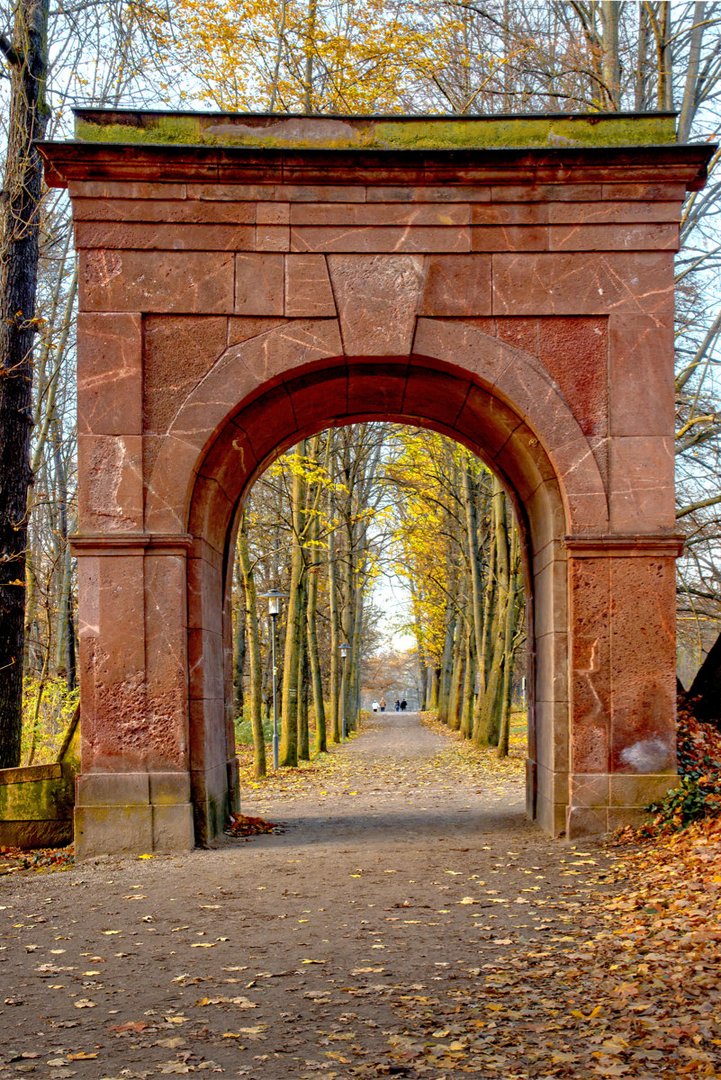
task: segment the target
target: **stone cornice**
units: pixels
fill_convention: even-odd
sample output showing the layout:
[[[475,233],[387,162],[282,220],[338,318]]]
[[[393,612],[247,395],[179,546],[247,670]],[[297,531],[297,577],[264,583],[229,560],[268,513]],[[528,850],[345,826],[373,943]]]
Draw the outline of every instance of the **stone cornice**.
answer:
[[[667,557],[678,558],[682,553],[685,540],[683,536],[672,534],[626,535],[611,535],[565,536],[563,543],[570,556],[574,558],[643,557]]]
[[[46,182],[53,187],[65,187],[73,180],[224,183],[395,185],[426,185],[651,184],[697,190],[703,186],[715,146],[700,144],[623,147],[557,147],[533,149],[489,149],[387,150],[307,148],[297,149],[98,143],[70,141],[37,143],[45,164]],[[669,198],[660,190],[657,199]]]
[[[76,534],[70,538],[72,554],[84,556],[141,555],[147,553],[169,555],[185,555],[193,543],[193,538],[186,534],[139,533],[128,532],[108,534]]]

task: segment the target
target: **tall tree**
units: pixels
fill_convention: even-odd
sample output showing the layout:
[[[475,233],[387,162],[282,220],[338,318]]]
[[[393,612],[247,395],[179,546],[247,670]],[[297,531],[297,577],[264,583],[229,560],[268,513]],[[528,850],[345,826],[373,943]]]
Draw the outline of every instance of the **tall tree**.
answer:
[[[39,211],[42,179],[41,162],[33,141],[44,136],[48,116],[46,94],[48,0],[20,0],[15,4],[12,40],[0,34],[0,47],[9,69],[11,82],[9,132],[0,217],[2,228],[0,243],[0,456],[4,465],[0,471],[0,767],[16,766],[20,761],[25,605],[25,564],[28,539],[27,502],[31,482],[30,453],[32,414],[33,354],[36,329],[36,299],[39,250]]]

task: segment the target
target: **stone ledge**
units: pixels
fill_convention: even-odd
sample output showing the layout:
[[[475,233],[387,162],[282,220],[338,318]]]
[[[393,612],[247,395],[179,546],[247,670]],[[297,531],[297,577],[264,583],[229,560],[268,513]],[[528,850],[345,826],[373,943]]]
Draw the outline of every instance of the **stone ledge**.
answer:
[[[678,558],[682,554],[685,541],[685,537],[675,534],[621,535],[615,534],[582,536],[566,536],[562,543],[572,558],[638,557],[661,557]]]

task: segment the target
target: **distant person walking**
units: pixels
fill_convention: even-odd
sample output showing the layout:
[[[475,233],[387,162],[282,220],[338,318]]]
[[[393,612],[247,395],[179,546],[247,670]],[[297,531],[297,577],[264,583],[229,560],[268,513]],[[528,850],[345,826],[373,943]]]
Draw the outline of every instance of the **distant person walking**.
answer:
[[[372,701],[372,710],[374,713],[378,712],[379,708],[379,704],[377,700]]]
[[[386,708],[386,702],[384,698],[381,698],[380,703],[380,710],[381,712],[385,712]]]
[[[404,698],[400,703],[400,707],[401,711],[406,711],[407,706],[407,702]]]
[[[397,699],[395,703],[395,711],[398,712],[400,711],[400,700]]]

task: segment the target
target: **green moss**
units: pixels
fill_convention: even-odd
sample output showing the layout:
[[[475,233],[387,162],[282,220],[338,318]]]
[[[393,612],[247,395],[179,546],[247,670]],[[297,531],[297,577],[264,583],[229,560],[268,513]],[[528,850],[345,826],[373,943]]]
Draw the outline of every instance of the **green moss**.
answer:
[[[198,145],[209,141],[204,136],[199,118],[184,115],[170,116],[153,118],[153,122],[145,126],[125,124],[115,124],[93,123],[78,117],[75,123],[75,137],[81,141],[116,143],[175,144]]]
[[[71,769],[56,767],[57,776],[44,776],[39,770],[49,770],[53,767],[41,766],[12,770],[23,778],[17,782],[0,784],[0,821],[26,821],[59,820],[71,818],[74,802],[74,773]]]
[[[594,118],[586,117],[576,119],[562,118],[521,117],[477,123],[459,120],[406,122],[400,125],[389,123],[377,123],[375,131],[377,144],[399,149],[510,148],[524,148],[554,146],[626,146],[670,143],[676,141],[673,117],[643,117]]]
[[[148,113],[134,115],[129,123],[114,123],[77,117],[76,136],[81,141],[130,144],[161,144],[254,147],[273,149],[371,149],[416,150],[634,146],[669,144],[675,141],[674,117],[664,115],[544,117],[418,119],[334,118],[279,117],[269,123],[266,117],[254,130],[255,118],[247,117],[196,115],[162,115]],[[223,130],[219,136],[213,129],[220,123]],[[328,136],[323,135],[322,128],[327,124]]]

